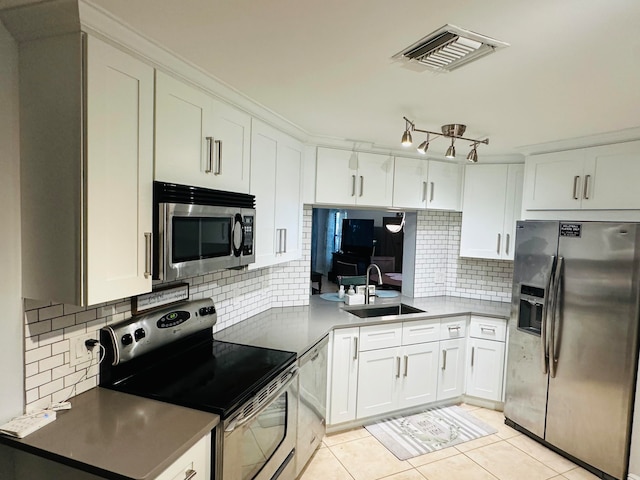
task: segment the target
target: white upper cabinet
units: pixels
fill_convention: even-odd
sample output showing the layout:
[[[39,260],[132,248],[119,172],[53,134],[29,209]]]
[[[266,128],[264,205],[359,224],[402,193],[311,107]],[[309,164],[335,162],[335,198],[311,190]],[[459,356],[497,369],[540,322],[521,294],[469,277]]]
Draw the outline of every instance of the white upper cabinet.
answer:
[[[251,121],[250,116],[222,102],[218,101],[200,89],[176,79],[160,71],[156,71],[156,111],[155,180],[201,187],[245,193],[249,191],[250,134]]]
[[[153,101],[154,97],[153,68],[121,50],[91,36],[84,36],[86,50],[82,46],[83,34],[68,34],[26,42],[21,48],[21,132],[23,141],[21,180],[22,208],[23,295],[28,298],[52,300],[77,305],[91,305],[151,291],[152,174],[153,168]],[[82,51],[86,52],[86,95],[83,96]],[[50,64],[59,66],[52,70]]]
[[[640,175],[640,141],[630,142],[535,155],[526,159],[525,181],[523,201],[525,210],[598,210],[607,209],[611,210],[640,209],[640,198],[637,194],[637,179]]]
[[[395,157],[393,207],[404,208],[451,210],[460,210],[461,202],[462,165],[444,162],[403,157]]]
[[[352,205],[389,207],[392,203],[393,197],[393,170],[394,158],[387,155],[383,155],[325,148],[318,148],[316,171],[316,202],[322,204]]]
[[[92,304],[151,291],[152,180],[153,160],[153,68],[127,54],[89,36],[87,56],[87,158],[86,185],[87,195],[86,226],[86,267],[87,277],[86,304]]]
[[[493,259],[513,259],[516,221],[519,219],[521,207],[523,175],[524,166],[520,164],[498,164],[494,165],[468,165],[465,170],[465,178],[460,248],[460,256]]]
[[[256,261],[249,268],[259,268],[296,259],[301,256],[302,204],[302,173],[304,149],[300,142],[255,119],[252,127],[251,184],[250,193],[256,197],[255,251]]]

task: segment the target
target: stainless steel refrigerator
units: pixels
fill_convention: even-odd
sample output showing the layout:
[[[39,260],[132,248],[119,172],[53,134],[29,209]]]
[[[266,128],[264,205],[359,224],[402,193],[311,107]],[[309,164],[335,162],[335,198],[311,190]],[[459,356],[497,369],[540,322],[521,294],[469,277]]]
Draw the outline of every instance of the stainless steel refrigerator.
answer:
[[[565,454],[603,478],[624,479],[627,474],[631,425],[637,363],[640,284],[640,224],[595,222],[525,221],[517,223],[511,317],[509,323],[509,334],[505,407],[506,423]]]

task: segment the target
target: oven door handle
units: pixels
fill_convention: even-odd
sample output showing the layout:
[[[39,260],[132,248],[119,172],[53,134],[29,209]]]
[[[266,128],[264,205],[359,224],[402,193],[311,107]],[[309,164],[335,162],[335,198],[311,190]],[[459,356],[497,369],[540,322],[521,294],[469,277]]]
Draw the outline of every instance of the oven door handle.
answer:
[[[298,367],[296,367],[290,370],[290,377],[275,393],[271,394],[271,399],[255,411],[248,416],[243,418],[239,415],[234,418],[225,429],[225,433],[230,433],[248,422],[252,420],[266,410],[280,395],[283,392],[297,379]]]

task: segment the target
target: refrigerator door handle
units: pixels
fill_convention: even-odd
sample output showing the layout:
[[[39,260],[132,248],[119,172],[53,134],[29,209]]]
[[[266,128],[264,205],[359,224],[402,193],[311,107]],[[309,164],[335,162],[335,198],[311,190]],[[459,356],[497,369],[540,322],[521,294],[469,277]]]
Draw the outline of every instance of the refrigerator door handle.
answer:
[[[549,317],[550,313],[553,309],[553,297],[552,292],[554,288],[554,281],[557,264],[557,260],[556,256],[550,256],[551,265],[549,277],[547,281],[545,298],[543,306],[541,328],[541,350],[542,368],[543,374],[549,373],[549,350],[548,331]]]
[[[556,331],[560,332],[561,324],[561,315],[559,311],[560,307],[560,293],[562,280],[564,257],[558,256],[557,266],[555,270],[553,292],[553,307],[551,315],[551,322],[549,336],[549,370],[551,378],[555,378],[557,370],[558,356],[558,337],[561,335],[556,335]]]

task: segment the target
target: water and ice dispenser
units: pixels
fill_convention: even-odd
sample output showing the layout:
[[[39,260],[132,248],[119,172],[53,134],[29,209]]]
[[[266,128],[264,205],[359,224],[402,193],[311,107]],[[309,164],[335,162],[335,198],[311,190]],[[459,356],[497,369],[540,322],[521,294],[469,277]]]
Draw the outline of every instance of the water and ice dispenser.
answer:
[[[520,299],[518,323],[518,329],[537,335],[541,335],[541,331],[545,302],[545,289],[523,284],[520,289]]]

